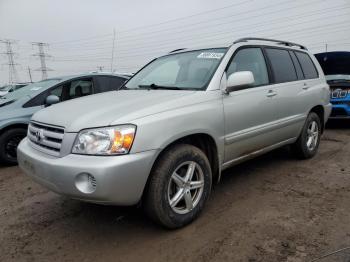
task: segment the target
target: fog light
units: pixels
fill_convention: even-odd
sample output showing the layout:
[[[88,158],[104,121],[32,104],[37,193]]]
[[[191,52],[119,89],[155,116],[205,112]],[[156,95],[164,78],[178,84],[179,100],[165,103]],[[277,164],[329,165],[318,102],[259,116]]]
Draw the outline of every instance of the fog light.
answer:
[[[88,194],[93,193],[96,189],[97,184],[96,181],[95,177],[90,174],[86,173],[81,173],[76,176],[75,183],[76,188],[80,191],[86,194]]]

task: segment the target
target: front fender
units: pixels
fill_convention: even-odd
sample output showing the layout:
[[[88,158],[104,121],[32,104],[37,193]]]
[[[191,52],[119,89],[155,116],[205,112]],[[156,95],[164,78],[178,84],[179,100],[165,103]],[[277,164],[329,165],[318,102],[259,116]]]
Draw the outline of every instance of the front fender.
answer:
[[[0,121],[0,130],[6,129],[8,127],[14,125],[28,125],[30,120],[30,117],[18,117],[20,118],[15,118],[3,120]]]
[[[131,153],[136,153],[156,149],[160,151],[178,139],[195,134],[206,134],[212,137],[216,143],[219,156],[223,156],[224,150],[224,119],[222,99],[218,98],[200,103],[148,116],[134,121],[137,126],[137,130],[133,147],[132,148]]]

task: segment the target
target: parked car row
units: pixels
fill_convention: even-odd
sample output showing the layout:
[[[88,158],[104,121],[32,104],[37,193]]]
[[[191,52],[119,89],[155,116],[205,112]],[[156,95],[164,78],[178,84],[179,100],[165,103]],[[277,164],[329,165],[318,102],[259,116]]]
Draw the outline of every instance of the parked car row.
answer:
[[[27,137],[21,141],[17,151],[18,163],[25,173],[50,190],[72,198],[95,203],[114,205],[130,205],[141,204],[154,221],[168,228],[178,228],[186,225],[198,217],[207,202],[214,183],[220,180],[221,172],[231,166],[279,147],[289,145],[298,158],[305,159],[313,157],[317,152],[326,121],[331,113],[330,91],[322,70],[317,60],[304,46],[284,41],[255,38],[246,38],[235,41],[232,45],[190,50],[186,49],[176,50],[153,60],[123,84],[117,92],[101,93],[111,89],[108,84],[112,79],[102,81],[99,75],[62,79],[52,79],[23,88],[28,94],[22,98],[7,96],[0,106],[9,109],[0,123],[4,126],[1,137],[2,148],[12,147],[12,155],[1,156],[10,163],[15,161],[14,148],[19,139],[10,144],[4,137],[18,128],[22,128],[22,138],[29,122]],[[20,116],[15,128],[6,129],[6,121],[13,119],[16,114]],[[82,97],[94,93],[102,94]],[[67,101],[55,105],[59,101]]]
[[[93,73],[62,77],[48,79],[36,83],[30,84],[6,95],[0,98],[0,163],[5,164],[13,164],[17,163],[17,147],[19,143],[27,134],[27,129],[31,116],[36,112],[52,104],[65,101],[72,99],[108,91],[117,90],[129,77],[126,75],[112,75],[106,74]]]

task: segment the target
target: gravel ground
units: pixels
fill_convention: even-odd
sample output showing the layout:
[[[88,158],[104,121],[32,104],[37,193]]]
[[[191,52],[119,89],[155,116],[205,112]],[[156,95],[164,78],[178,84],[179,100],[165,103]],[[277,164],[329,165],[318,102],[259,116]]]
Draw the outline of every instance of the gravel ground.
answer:
[[[0,261],[246,261],[310,261],[330,252],[350,246],[350,123],[338,123],[331,124],[324,134],[318,155],[313,159],[305,161],[298,161],[292,157],[287,149],[281,149],[225,171],[221,183],[216,185],[206,208],[198,220],[185,228],[174,231],[165,230],[152,223],[145,217],[140,209],[134,207],[126,208],[93,205],[68,199],[48,191],[22,174],[18,167],[0,168]],[[350,249],[347,255],[345,251],[316,261],[350,261]]]

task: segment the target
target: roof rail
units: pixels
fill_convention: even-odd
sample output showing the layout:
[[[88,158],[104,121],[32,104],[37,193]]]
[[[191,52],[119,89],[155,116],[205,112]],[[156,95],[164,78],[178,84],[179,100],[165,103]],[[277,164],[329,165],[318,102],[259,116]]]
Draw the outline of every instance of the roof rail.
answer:
[[[169,54],[172,53],[184,50],[187,48],[178,48],[180,49],[176,49],[169,52]]]
[[[236,43],[243,42],[252,41],[254,40],[259,41],[263,41],[274,42],[278,44],[282,45],[291,46],[289,47],[295,46],[299,47],[304,50],[306,50],[308,49],[304,46],[296,43],[285,41],[272,39],[260,38],[248,37],[246,38],[242,38],[235,41],[234,44]]]

